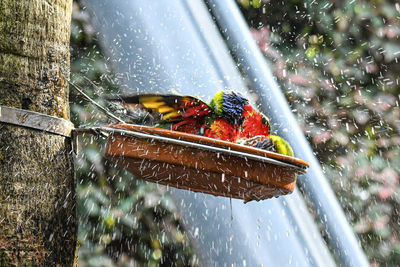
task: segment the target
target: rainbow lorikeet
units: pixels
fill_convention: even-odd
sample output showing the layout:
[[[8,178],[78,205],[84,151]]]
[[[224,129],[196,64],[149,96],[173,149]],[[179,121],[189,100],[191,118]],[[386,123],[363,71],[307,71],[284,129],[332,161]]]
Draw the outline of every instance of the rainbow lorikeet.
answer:
[[[264,115],[264,114],[253,109],[248,111],[243,123],[240,135],[240,138],[251,138],[255,136],[261,136],[268,137],[269,135],[271,126],[268,117]]]
[[[280,154],[291,156],[295,156],[292,149],[288,142],[279,136],[275,135],[270,135],[271,126],[268,117],[261,113],[254,110],[252,111],[248,111],[244,121],[240,135],[240,140],[239,138],[237,142],[245,145],[249,145],[258,148],[279,153]]]
[[[108,97],[107,100],[120,102],[125,108],[143,108],[151,112],[153,117],[158,117],[159,124],[156,126],[165,128],[167,124],[172,130],[201,135],[217,139],[234,142],[239,138],[241,127],[249,111],[253,110],[248,101],[245,97],[238,93],[233,91],[218,91],[209,104],[197,98],[190,96],[184,96],[169,94],[147,94],[126,96]]]
[[[250,146],[256,146],[260,142],[264,140],[269,138],[270,128],[270,123],[268,118],[263,114],[253,109],[248,111],[244,120],[239,137],[237,143]],[[264,146],[258,148],[269,150],[273,150],[271,146],[262,145]],[[266,142],[263,143],[266,144]]]

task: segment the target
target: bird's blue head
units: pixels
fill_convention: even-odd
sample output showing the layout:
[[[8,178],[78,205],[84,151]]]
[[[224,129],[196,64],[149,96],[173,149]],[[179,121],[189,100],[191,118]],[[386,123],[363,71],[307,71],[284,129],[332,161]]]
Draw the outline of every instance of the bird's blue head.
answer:
[[[247,109],[246,107],[249,105],[249,101],[244,96],[237,92],[231,91],[219,91],[212,100],[210,105],[216,114],[227,120],[230,123],[236,125],[242,125],[244,120],[244,114]]]

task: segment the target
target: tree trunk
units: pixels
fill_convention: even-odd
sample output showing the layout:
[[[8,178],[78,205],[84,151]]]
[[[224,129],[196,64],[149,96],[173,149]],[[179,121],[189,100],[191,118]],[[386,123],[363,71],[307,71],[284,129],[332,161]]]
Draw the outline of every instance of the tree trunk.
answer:
[[[75,183],[70,138],[0,122],[0,266],[33,265],[48,266],[63,265],[71,266],[75,263],[76,236]],[[68,84],[65,78],[69,76],[69,46],[72,0],[0,0],[0,105],[25,109],[69,119],[68,92]]]

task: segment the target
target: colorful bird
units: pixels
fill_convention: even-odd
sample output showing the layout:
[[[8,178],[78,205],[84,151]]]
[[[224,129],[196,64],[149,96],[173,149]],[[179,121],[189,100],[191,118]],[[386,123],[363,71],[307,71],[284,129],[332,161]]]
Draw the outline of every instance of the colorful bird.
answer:
[[[269,136],[271,125],[270,127],[270,122],[267,116],[266,116],[262,113],[255,110],[253,110],[248,112],[247,111],[247,115],[244,120],[241,131],[240,136],[240,138],[247,138],[245,139],[251,138],[255,136],[262,136],[267,137]]]
[[[213,98],[209,105],[197,98],[190,96],[182,96],[170,94],[150,94],[112,97],[106,97],[107,100],[119,102],[126,108],[138,108],[137,104],[151,112],[153,117],[159,118],[160,125],[167,123],[171,123],[170,128],[172,130],[201,135],[217,139],[234,142],[239,138],[241,127],[249,112],[253,110],[247,99],[239,93],[232,91],[219,91]]]
[[[237,143],[250,146],[256,146],[260,142],[261,142],[269,137],[270,129],[270,123],[268,118],[263,114],[253,109],[248,112],[244,120]],[[262,149],[272,150],[268,147]]]
[[[238,139],[238,143],[251,146],[289,156],[294,156],[293,150],[288,142],[281,137],[276,135],[270,135],[271,125],[269,120],[267,116],[261,113],[254,110],[248,112],[241,129],[240,135],[240,139]]]

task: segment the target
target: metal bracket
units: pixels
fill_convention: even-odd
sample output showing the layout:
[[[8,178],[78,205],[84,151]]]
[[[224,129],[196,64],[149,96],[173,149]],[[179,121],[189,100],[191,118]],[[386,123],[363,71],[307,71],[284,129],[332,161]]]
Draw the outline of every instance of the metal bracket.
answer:
[[[60,118],[43,114],[36,112],[10,107],[0,105],[0,122],[12,124],[19,126],[40,130],[55,134],[60,135],[67,137],[71,137],[71,133],[74,128],[74,124],[67,120]]]

